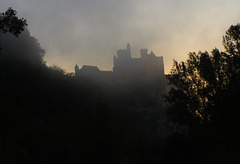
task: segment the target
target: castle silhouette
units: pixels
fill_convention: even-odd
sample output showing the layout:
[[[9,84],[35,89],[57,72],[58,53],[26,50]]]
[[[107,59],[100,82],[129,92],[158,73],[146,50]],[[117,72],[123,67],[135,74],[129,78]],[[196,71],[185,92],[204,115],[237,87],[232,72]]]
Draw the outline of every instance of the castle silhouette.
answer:
[[[140,50],[141,56],[140,58],[132,58],[130,44],[127,44],[127,48],[125,49],[121,49],[117,51],[117,56],[114,55],[113,60],[113,71],[102,71],[96,66],[83,65],[81,69],[80,70],[77,64],[75,67],[75,75],[79,77],[82,77],[114,83],[115,82],[121,83],[137,82],[135,81],[147,83],[157,82],[165,80],[164,69],[164,65],[163,58],[162,56],[158,57],[152,52],[148,55],[148,49],[142,49]]]

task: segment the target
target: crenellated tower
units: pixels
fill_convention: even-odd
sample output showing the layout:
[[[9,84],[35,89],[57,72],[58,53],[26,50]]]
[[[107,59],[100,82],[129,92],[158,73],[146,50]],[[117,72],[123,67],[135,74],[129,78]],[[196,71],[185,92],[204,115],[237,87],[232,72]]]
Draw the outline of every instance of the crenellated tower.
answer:
[[[125,65],[126,66],[131,60],[132,59],[131,54],[131,48],[129,43],[128,42],[127,47],[126,49],[119,49],[117,52],[117,56],[114,55],[113,59],[114,63],[113,71],[118,71],[123,69],[127,69],[123,67]]]
[[[161,56],[157,56],[152,52],[151,51],[148,55],[148,49],[145,48],[140,50],[141,57],[139,58],[132,58],[131,55],[131,48],[129,42],[126,47],[126,49],[121,49],[117,51],[117,55],[114,55],[113,60],[114,65],[113,68],[113,72],[111,72],[105,73],[101,71],[95,66],[88,66],[84,65],[80,70],[77,64],[75,67],[75,73],[80,75],[91,75],[94,77],[107,77],[111,79],[118,78],[117,82],[120,79],[136,81],[140,80],[145,81],[143,80],[150,81],[158,81],[155,79],[160,79],[164,77],[165,77],[164,72],[164,66],[163,57]]]
[[[148,50],[149,49],[140,49],[141,58],[145,58],[143,57],[147,56]]]

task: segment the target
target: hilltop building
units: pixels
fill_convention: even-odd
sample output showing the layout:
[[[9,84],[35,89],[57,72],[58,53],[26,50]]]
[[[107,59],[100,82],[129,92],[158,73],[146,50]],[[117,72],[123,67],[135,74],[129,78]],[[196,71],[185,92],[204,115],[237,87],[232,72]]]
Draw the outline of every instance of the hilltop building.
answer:
[[[114,55],[113,60],[113,71],[103,71],[99,70],[97,66],[93,66],[83,65],[81,69],[80,70],[77,64],[75,67],[75,75],[78,76],[92,78],[105,81],[112,82],[129,82],[138,80],[140,82],[142,81],[147,82],[158,81],[164,79],[165,79],[164,70],[164,65],[163,58],[162,56],[158,57],[152,52],[148,55],[148,49],[141,49],[140,51],[141,57],[139,58],[132,58],[130,44],[127,44],[127,48],[125,49],[121,49],[117,51],[117,55],[118,56]]]
[[[89,82],[90,90],[91,87],[100,89],[96,91],[100,94],[96,98],[98,101],[104,104],[109,104],[110,109],[122,109],[123,113],[127,111],[128,117],[138,123],[142,123],[138,126],[141,126],[143,122],[147,125],[152,125],[154,122],[155,128],[150,128],[155,135],[161,136],[163,131],[165,130],[165,114],[163,109],[165,108],[163,97],[162,95],[166,94],[168,90],[167,83],[164,73],[164,64],[162,56],[158,57],[152,52],[148,53],[148,49],[141,49],[140,52],[141,55],[140,58],[132,58],[131,53],[131,49],[129,44],[127,44],[127,48],[118,50],[116,55],[114,55],[113,60],[113,71],[102,71],[96,66],[83,65],[80,70],[77,64],[75,67],[75,75],[81,78],[81,80],[85,82]]]

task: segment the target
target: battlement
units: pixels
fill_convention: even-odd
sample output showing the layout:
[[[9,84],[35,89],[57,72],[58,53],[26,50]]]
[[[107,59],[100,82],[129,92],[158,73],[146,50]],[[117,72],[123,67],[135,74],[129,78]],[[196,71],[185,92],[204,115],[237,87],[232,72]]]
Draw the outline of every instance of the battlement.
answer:
[[[149,55],[148,53],[148,49],[145,48],[140,50],[141,57],[139,58],[132,58],[131,55],[131,51],[130,46],[128,43],[126,49],[119,49],[117,52],[117,56],[114,55],[113,60],[114,64],[113,71],[105,71],[99,70],[97,66],[91,66],[85,65],[80,69],[76,64],[75,69],[75,74],[78,75],[82,74],[86,75],[90,75],[98,77],[102,76],[103,77],[109,77],[113,75],[113,74],[117,76],[127,75],[130,77],[134,77],[132,76],[143,74],[148,76],[152,78],[162,76],[164,76],[164,69],[163,58],[162,56],[158,57],[152,51]]]
[[[117,52],[117,58],[121,60],[122,59],[126,59],[131,58],[131,53],[130,44],[128,44],[126,49],[119,49]]]
[[[148,50],[149,49],[140,49],[141,57],[142,58],[145,56],[147,56]]]
[[[103,73],[113,73],[113,71],[100,71]]]
[[[127,50],[125,49],[119,49],[117,52],[117,56],[118,58],[122,56],[126,56],[127,54]]]

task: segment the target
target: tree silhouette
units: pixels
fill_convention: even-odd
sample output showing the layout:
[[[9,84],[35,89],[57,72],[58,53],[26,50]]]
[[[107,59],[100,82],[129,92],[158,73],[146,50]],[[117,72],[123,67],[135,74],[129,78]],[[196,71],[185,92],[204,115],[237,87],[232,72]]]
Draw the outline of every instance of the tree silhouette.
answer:
[[[44,64],[44,62],[43,58],[45,54],[45,50],[43,50],[35,37],[31,36],[29,31],[26,27],[25,30],[17,37],[14,36],[9,33],[3,34],[0,39],[2,49],[0,58],[10,59],[13,60],[13,59],[23,61],[29,62],[36,65],[40,65]]]
[[[168,105],[167,114],[170,121],[174,123],[173,130],[180,133],[173,133],[179,135],[173,140],[176,141],[183,138],[182,142],[184,146],[192,149],[191,153],[193,152],[197,152],[197,156],[193,154],[192,159],[198,158],[199,163],[239,163],[239,128],[240,124],[239,117],[240,113],[239,108],[240,104],[239,100],[240,94],[240,24],[232,25],[226,32],[223,38],[223,44],[226,51],[220,52],[217,48],[213,49],[211,53],[207,52],[189,53],[187,61],[179,63],[175,61],[170,75],[167,75],[172,87],[169,93],[166,97],[166,101]],[[190,155],[185,156],[184,160],[191,159]],[[184,154],[188,154],[186,149]],[[190,146],[194,144],[194,148]]]
[[[20,18],[20,19],[16,16],[17,12],[11,8],[7,8],[9,9],[4,13],[0,13],[0,34],[6,33],[7,32],[11,33],[16,36],[17,36],[23,31],[25,26],[27,26],[27,22],[26,19],[22,18]]]
[[[175,60],[171,73],[168,77],[173,86],[165,100],[168,102],[169,108],[168,112],[170,120],[174,122],[188,127],[193,129],[200,125],[203,125],[212,121],[213,117],[224,108],[219,106],[221,102],[229,100],[229,95],[230,97],[236,92],[231,92],[234,90],[239,90],[240,70],[240,25],[238,24],[230,27],[223,38],[223,44],[225,48],[225,52],[220,52],[217,48],[213,49],[211,53],[205,52],[189,53],[187,61],[179,63]]]
[[[24,29],[27,25],[27,23],[26,19],[22,18],[20,18],[20,19],[16,16],[17,12],[11,8],[7,8],[9,9],[4,13],[0,13],[0,34],[3,34],[8,32],[12,34],[17,37]],[[1,53],[1,45],[0,47],[0,55]]]

